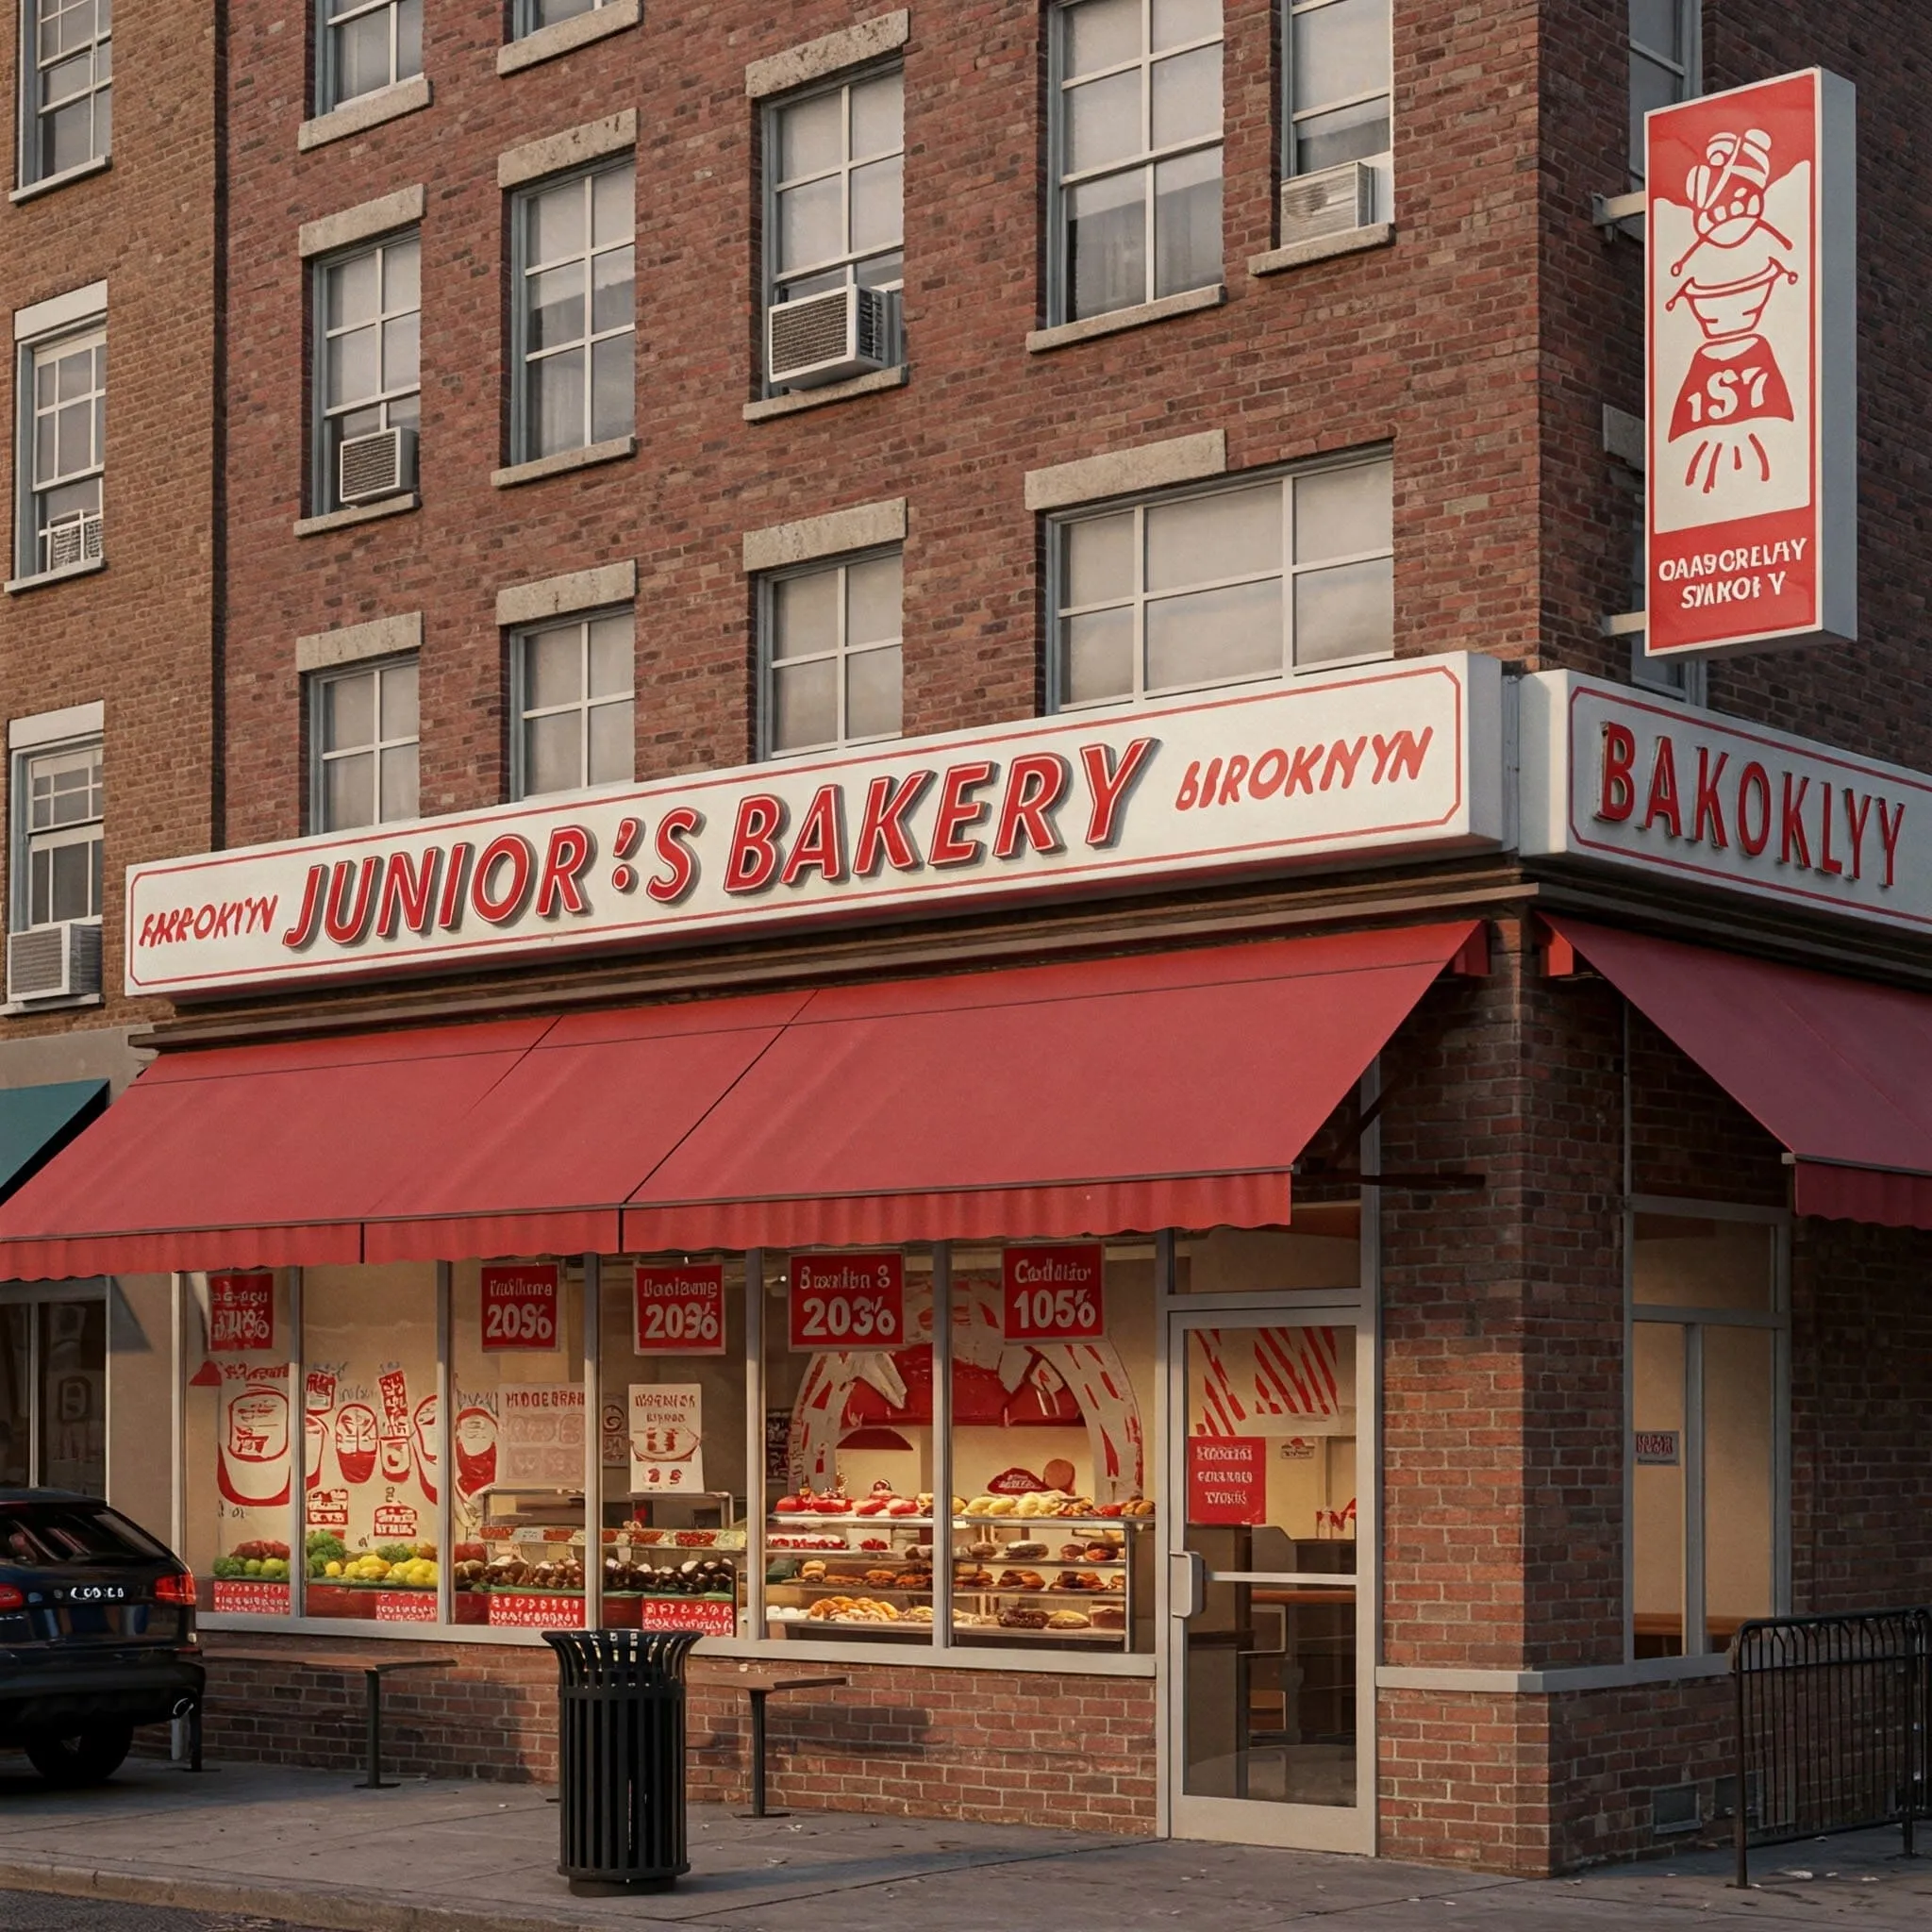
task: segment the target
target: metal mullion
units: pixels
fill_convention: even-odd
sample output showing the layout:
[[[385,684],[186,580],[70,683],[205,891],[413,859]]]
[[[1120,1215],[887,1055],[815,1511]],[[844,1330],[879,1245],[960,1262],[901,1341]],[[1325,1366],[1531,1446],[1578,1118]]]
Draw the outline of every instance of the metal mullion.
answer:
[[[1683,1556],[1684,1656],[1704,1655],[1707,1647],[1706,1598],[1706,1511],[1703,1346],[1702,1326],[1693,1324],[1684,1326],[1683,1469],[1684,1552]]]
[[[304,1270],[299,1267],[290,1269],[288,1294],[290,1340],[289,1359],[289,1460],[290,1479],[289,1576],[291,1619],[300,1619],[306,1612],[307,1556],[306,1552],[307,1433],[306,1339],[304,1332]]]
[[[1367,91],[1355,96],[1334,98],[1291,112],[1291,121],[1295,124],[1324,114],[1341,111],[1348,108],[1387,98],[1392,91],[1388,83],[1380,87]]]
[[[1225,128],[1212,134],[1195,137],[1158,149],[1144,147],[1135,158],[1101,164],[1062,177],[1062,188],[1074,188],[1123,175],[1225,145]]]
[[[579,785],[588,786],[590,782],[590,744],[591,680],[590,625],[588,620],[579,618],[576,622],[579,647],[580,700],[575,708],[578,720],[579,754]]]
[[[580,1297],[584,1401],[584,1435],[585,1533],[583,1627],[591,1629],[601,1627],[603,1595],[601,1374],[601,1255],[583,1255]]]
[[[843,744],[848,735],[845,672],[848,659],[849,622],[849,581],[847,566],[836,566],[838,612],[835,634],[836,647],[834,655],[836,696],[836,743]]]
[[[933,1498],[931,1508],[933,1647],[946,1651],[952,1647],[953,1454],[952,1426],[953,1393],[952,1243],[943,1241],[933,1244],[931,1285],[932,1321],[931,1364],[932,1458],[931,1476]]]
[[[439,1624],[454,1624],[454,1505],[453,1483],[455,1465],[453,1403],[452,1263],[436,1262],[436,1390],[437,1410],[436,1449],[440,1476],[435,1518],[438,1557],[437,1614]]]
[[[1146,585],[1147,570],[1146,548],[1146,504],[1134,505],[1135,576],[1133,597],[1135,654],[1133,693],[1135,698],[1144,700],[1148,690],[1146,675]]]
[[[1228,588],[1237,588],[1249,584],[1284,579],[1290,573],[1283,567],[1214,579],[1205,580],[1156,592],[1148,591],[1148,602],[1169,602],[1210,592]]]

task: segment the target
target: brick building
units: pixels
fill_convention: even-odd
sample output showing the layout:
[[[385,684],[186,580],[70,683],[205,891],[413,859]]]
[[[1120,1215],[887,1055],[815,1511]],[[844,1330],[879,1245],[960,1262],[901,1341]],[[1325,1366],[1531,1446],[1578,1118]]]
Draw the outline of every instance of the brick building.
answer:
[[[790,1722],[776,1785],[793,1802],[1056,1822],[1553,1870],[1666,1844],[1725,1817],[1726,1646],[1745,1617],[1923,1598],[1932,1557],[1918,1470],[1932,1330],[1920,1292],[1932,1136],[1891,1065],[1924,1030],[1923,832],[1932,720],[1918,678],[1925,364],[1907,291],[1926,242],[1905,169],[1924,22],[1896,0],[1799,11],[1749,0],[1449,7],[1439,0],[1000,0],[934,12],[568,0],[278,0],[234,18],[223,80],[214,709],[172,771],[212,744],[221,813],[131,847],[127,985],[166,1007],[153,1072],[0,1213],[0,1263],[23,1277],[175,1278],[175,1532],[202,1577],[208,1641],[430,1636],[461,1657],[450,1679],[399,1700],[410,1769],[544,1776],[555,1763],[541,1628],[592,1621],[707,1632],[691,1664],[699,1788],[742,1790],[745,1681],[775,1664],[837,1665],[850,1684]],[[1703,661],[1646,661],[1633,571],[1644,500],[1643,222],[1626,209],[1641,109],[1818,64],[1858,88],[1859,641]],[[329,1672],[251,1664],[221,1676],[218,1749],[346,1761],[358,1734]]]

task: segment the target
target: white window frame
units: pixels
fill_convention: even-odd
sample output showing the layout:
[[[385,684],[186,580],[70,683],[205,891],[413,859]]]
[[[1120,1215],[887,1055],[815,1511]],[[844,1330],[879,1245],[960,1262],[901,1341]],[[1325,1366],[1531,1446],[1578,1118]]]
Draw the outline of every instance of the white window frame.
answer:
[[[100,31],[98,7],[95,15],[95,32],[87,45],[93,64],[91,84],[84,92],[92,99],[89,153],[84,159],[58,170],[42,164],[42,125],[55,108],[43,99],[45,68],[79,58],[78,46],[52,63],[42,62],[39,50],[41,25],[51,12],[73,10],[58,0],[22,0],[19,48],[18,181],[25,188],[87,170],[107,159],[111,152],[111,19],[106,32]],[[58,105],[64,108],[81,97],[77,92]]]
[[[16,748],[10,754],[12,797],[12,890],[9,895],[9,931],[17,933],[67,924],[100,924],[105,902],[105,802],[104,737],[99,731],[69,739]],[[33,914],[33,859],[36,852],[82,843],[102,847],[101,884],[102,905],[72,919],[36,919]],[[36,827],[33,822],[33,774],[35,766],[54,759],[67,759],[89,755],[99,760],[99,790],[101,808],[86,818],[58,826]]]
[[[1385,96],[1389,104],[1390,139],[1387,146],[1374,155],[1360,158],[1361,164],[1374,169],[1376,179],[1376,218],[1388,218],[1394,139],[1393,55],[1393,23],[1394,0],[1391,0],[1390,71],[1386,89],[1297,107],[1293,33],[1295,21],[1338,4],[1342,0],[1284,0],[1281,14],[1282,126],[1281,131],[1281,175],[1285,182],[1320,170],[1303,170],[1298,166],[1296,130],[1299,123]]]
[[[15,558],[19,577],[24,580],[96,568],[105,560],[105,477],[107,382],[104,376],[88,390],[89,398],[100,404],[90,429],[91,460],[77,469],[42,477],[38,467],[37,426],[43,412],[38,405],[37,375],[42,364],[84,350],[105,352],[108,333],[105,309],[77,324],[25,339],[18,343],[16,463],[17,489]],[[56,568],[46,561],[51,525],[43,520],[42,499],[53,491],[73,488],[98,478],[98,505],[91,520],[82,512],[82,558]],[[97,524],[93,558],[87,557],[86,522]]]
[[[530,790],[525,729],[532,719],[577,713],[578,772],[589,774],[591,719],[594,711],[621,702],[632,706],[634,737],[637,690],[635,649],[635,606],[623,604],[571,613],[516,628],[509,637],[510,796],[514,799],[561,796],[578,791],[605,790],[635,784],[635,748],[631,774],[616,780],[586,781],[576,786],[534,793]],[[556,706],[533,707],[527,704],[529,644],[536,637],[573,627],[577,631],[580,675],[578,698]],[[622,615],[634,624],[630,683],[625,692],[590,695],[590,633],[594,623]]]
[[[400,72],[400,21],[403,8],[414,4],[421,9],[425,0],[352,0],[340,11],[333,10],[334,0],[314,0],[319,44],[316,64],[318,113],[325,113],[421,74],[421,62],[408,73]],[[338,34],[343,27],[369,15],[385,10],[389,12],[389,81],[353,95],[341,94]]]
[[[1191,692],[1292,679],[1363,664],[1387,661],[1393,656],[1392,641],[1389,649],[1302,666],[1294,662],[1293,582],[1298,575],[1395,556],[1393,541],[1387,547],[1334,556],[1301,564],[1293,561],[1293,483],[1297,478],[1378,464],[1392,465],[1392,453],[1387,448],[1274,471],[1216,479],[1211,483],[1165,490],[1057,512],[1047,518],[1047,710],[1057,713],[1099,710],[1114,707],[1169,703]],[[1279,669],[1149,691],[1145,684],[1146,614],[1148,604],[1279,576],[1283,589],[1283,659]],[[1064,571],[1061,532],[1071,525],[1124,512],[1133,512],[1136,582],[1129,604],[1134,612],[1133,689],[1127,693],[1074,702],[1064,696],[1065,674],[1062,625],[1071,616],[1124,607],[1118,598],[1089,606],[1063,605]],[[1145,582],[1145,520],[1147,509],[1188,500],[1204,499],[1272,483],[1284,491],[1282,562],[1277,572],[1257,573],[1186,587],[1184,592],[1148,592]]]
[[[306,677],[309,747],[308,769],[309,822],[311,832],[348,831],[412,821],[383,818],[382,755],[407,747],[417,748],[419,788],[416,818],[420,816],[420,656],[414,652],[406,652],[312,672]],[[368,741],[325,750],[325,693],[327,688],[364,676],[374,678],[374,734]],[[359,826],[335,826],[327,822],[327,766],[345,758],[366,755],[374,758],[372,791],[374,817]],[[418,669],[418,727],[410,733],[391,737],[384,736],[381,674],[409,664]]]
[[[904,651],[903,544],[888,543],[766,573],[758,579],[758,672],[757,755],[759,761],[782,761],[847,747],[896,741],[904,737],[903,727],[895,731],[853,736],[847,730],[847,665],[852,658],[890,649],[899,653],[903,689]],[[838,730],[834,739],[808,745],[779,749],[772,743],[775,710],[775,671],[780,661],[774,658],[777,587],[783,582],[837,573],[838,641],[831,650],[803,654],[781,660],[786,667],[829,661],[837,664],[836,692]],[[892,639],[871,640],[855,649],[847,641],[850,570],[883,558],[898,558],[902,562],[900,627]]]
[[[541,18],[541,0],[513,0],[510,38],[512,42],[523,40],[549,25],[558,25],[557,21],[545,21]],[[590,0],[571,15],[559,16],[559,20],[578,18],[584,14],[597,11],[611,4],[611,0]]]
[[[1073,192],[1077,187],[1214,149],[1221,153],[1221,179],[1224,196],[1226,185],[1225,141],[1226,21],[1224,0],[1221,28],[1215,35],[1153,53],[1151,23],[1153,0],[1142,0],[1141,50],[1136,60],[1072,78],[1066,74],[1067,17],[1083,0],[1054,0],[1049,24],[1048,130],[1048,325],[1058,325],[1072,322],[1071,210]],[[1070,121],[1066,103],[1070,90],[1091,83],[1108,75],[1129,72],[1138,65],[1141,71],[1142,139],[1148,143],[1133,158],[1117,159],[1075,174],[1064,171],[1063,160]],[[1151,144],[1153,101],[1152,66],[1208,45],[1223,50],[1224,116],[1218,131],[1156,150]],[[1156,194],[1151,182],[1144,202],[1145,278],[1140,307],[1157,300]],[[1224,232],[1220,282],[1226,276],[1225,237]],[[1095,313],[1121,314],[1137,305]]]
[[[331,420],[373,408],[379,409],[382,429],[391,427],[391,406],[411,397],[417,398],[420,423],[421,368],[420,324],[421,307],[421,230],[410,226],[316,259],[311,265],[310,298],[314,346],[311,501],[321,513],[340,508],[338,465],[332,454]],[[415,308],[390,309],[379,305],[373,323],[378,331],[378,356],[383,325],[412,312],[419,316],[418,374],[412,386],[385,389],[349,404],[329,398],[327,350],[333,334],[327,324],[327,285],[329,274],[366,255],[377,257],[378,290],[384,286],[387,252],[408,242],[418,248],[418,288]],[[353,326],[359,328],[372,325],[367,320]]]
[[[1679,46],[1668,51],[1637,42],[1628,25],[1627,0],[1619,0],[1625,11],[1623,38],[1626,60],[1626,115],[1634,107],[1636,62],[1641,58],[1674,74],[1681,84],[1674,99],[1679,102],[1694,98],[1703,93],[1703,0],[1682,0]],[[1630,179],[1640,187],[1643,179],[1637,154],[1629,157]]]

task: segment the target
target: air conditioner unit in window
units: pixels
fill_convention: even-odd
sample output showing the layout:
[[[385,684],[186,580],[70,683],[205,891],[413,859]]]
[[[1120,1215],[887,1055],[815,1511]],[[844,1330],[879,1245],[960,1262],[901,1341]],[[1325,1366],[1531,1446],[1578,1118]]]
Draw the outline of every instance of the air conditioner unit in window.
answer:
[[[1371,225],[1374,219],[1375,170],[1370,163],[1355,160],[1315,173],[1298,176],[1284,183],[1280,192],[1280,242],[1282,246],[1347,231]]]
[[[102,928],[96,922],[77,921],[42,925],[8,935],[8,995],[10,1002],[100,993],[102,978]]]
[[[417,431],[410,427],[393,427],[344,440],[339,449],[338,496],[344,507],[374,501],[413,489],[416,481]]]
[[[103,555],[103,519],[99,511],[76,511],[51,522],[42,531],[45,558],[44,568],[49,572],[100,560]]]
[[[768,372],[772,385],[797,388],[817,386],[896,365],[898,358],[898,293],[850,285],[843,289],[773,305],[768,312]]]

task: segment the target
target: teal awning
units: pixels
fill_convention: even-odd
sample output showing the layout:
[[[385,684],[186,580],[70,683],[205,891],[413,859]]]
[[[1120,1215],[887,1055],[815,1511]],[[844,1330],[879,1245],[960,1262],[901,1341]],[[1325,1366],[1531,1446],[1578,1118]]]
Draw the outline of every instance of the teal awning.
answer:
[[[109,1085],[105,1080],[83,1080],[0,1090],[0,1200],[9,1196],[106,1109]]]

